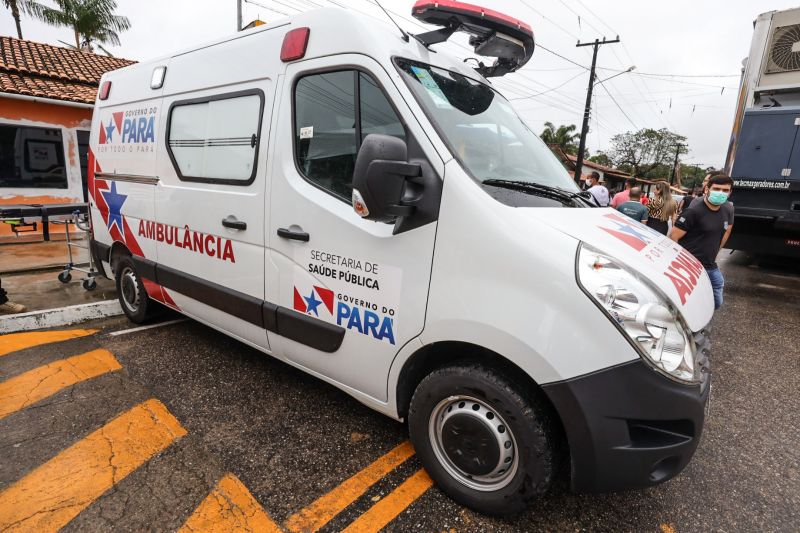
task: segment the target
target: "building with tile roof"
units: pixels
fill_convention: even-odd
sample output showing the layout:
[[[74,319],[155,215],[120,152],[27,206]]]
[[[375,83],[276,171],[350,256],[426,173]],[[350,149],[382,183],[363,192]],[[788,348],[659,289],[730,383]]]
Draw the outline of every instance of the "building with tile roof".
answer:
[[[88,53],[77,50],[8,37],[0,37],[0,93],[23,95],[62,101],[93,104],[96,96],[101,76],[106,72],[124,67],[134,63],[130,60]]]
[[[93,107],[101,76],[106,72],[130,65],[134,61],[83,52],[79,50],[2,36],[0,40],[0,205],[69,203],[87,201],[86,191],[89,135]],[[11,231],[12,225],[0,224],[0,242],[9,238],[38,238],[42,227],[33,228],[33,224],[15,224],[16,233]]]

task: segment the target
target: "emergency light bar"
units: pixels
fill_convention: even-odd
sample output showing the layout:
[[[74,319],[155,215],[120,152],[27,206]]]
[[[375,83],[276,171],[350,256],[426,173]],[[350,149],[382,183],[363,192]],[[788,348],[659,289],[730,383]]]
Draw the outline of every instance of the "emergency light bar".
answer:
[[[446,41],[455,31],[462,31],[470,35],[469,44],[474,47],[475,54],[498,58],[492,66],[486,66],[482,63],[475,69],[485,77],[500,76],[515,71],[528,62],[534,51],[535,43],[532,29],[528,24],[493,10],[454,0],[418,0],[412,8],[412,14],[417,20],[442,27],[443,28],[413,36],[426,46]]]

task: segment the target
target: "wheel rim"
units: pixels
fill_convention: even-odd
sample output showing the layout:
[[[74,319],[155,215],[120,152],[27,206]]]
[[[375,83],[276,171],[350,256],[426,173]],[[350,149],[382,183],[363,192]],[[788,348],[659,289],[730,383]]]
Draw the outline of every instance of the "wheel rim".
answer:
[[[518,458],[516,441],[512,431],[500,415],[485,402],[469,396],[451,396],[438,403],[431,413],[429,421],[429,437],[434,452],[439,462],[452,477],[467,487],[481,491],[496,491],[506,486],[511,482],[518,470]]]
[[[137,313],[139,306],[141,297],[137,277],[134,271],[129,267],[125,267],[121,273],[120,286],[120,293],[122,301],[131,313]]]

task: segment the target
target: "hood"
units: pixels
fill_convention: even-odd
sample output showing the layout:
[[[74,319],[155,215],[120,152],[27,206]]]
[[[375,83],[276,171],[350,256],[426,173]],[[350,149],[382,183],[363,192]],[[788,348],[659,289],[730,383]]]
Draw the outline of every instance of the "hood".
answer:
[[[696,258],[677,243],[665,236],[615,210],[606,208],[566,209],[523,209],[527,215],[562,232],[588,244],[619,261],[648,279],[666,295],[680,312],[690,329],[696,332],[707,325],[715,311],[712,288],[705,270]]]

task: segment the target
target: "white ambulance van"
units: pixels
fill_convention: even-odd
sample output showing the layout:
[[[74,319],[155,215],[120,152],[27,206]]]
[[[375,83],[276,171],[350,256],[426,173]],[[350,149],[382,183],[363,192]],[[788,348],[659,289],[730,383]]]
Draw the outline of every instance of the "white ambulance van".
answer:
[[[530,58],[535,44],[530,26],[505,15],[460,2],[422,0],[413,7],[413,16],[441,28],[414,36],[346,10],[322,8],[103,76],[91,130],[91,211],[94,229],[92,249],[106,276],[116,279],[121,305],[132,322],[144,322],[159,305],[167,306],[336,386],[372,408],[407,423],[416,452],[438,487],[457,501],[486,514],[512,514],[539,498],[565,463],[575,491],[604,491],[650,486],[675,476],[687,465],[700,440],[710,383],[706,327],[714,312],[710,282],[698,261],[673,241],[610,209],[595,207],[489,80],[517,69]],[[465,62],[446,56],[436,46],[457,31],[468,33],[476,54],[491,60]]]

